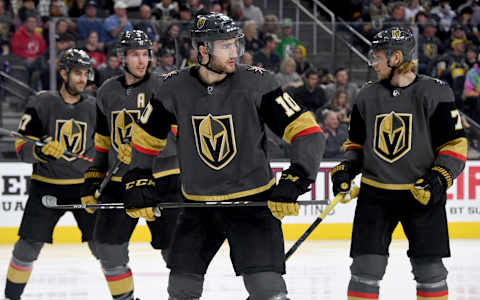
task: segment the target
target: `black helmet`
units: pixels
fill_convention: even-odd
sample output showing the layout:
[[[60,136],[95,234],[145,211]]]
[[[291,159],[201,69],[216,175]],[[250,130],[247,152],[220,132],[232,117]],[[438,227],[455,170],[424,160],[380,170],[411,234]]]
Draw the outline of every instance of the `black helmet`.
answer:
[[[152,42],[148,36],[144,31],[140,30],[131,30],[127,31],[121,33],[119,37],[118,42],[117,49],[123,51],[134,49],[145,49],[152,50]]]
[[[405,62],[413,60],[414,51],[415,45],[415,40],[413,35],[408,29],[397,27],[394,27],[381,31],[375,35],[372,42],[371,49],[373,51],[385,50],[386,52],[387,62],[391,55],[396,51],[401,51],[403,56],[403,61]]]
[[[87,53],[83,50],[78,49],[74,48],[69,48],[71,49],[66,50],[60,59],[59,66],[59,70],[66,69],[67,73],[71,71],[74,67],[92,68],[91,60]]]
[[[224,40],[234,38],[243,38],[240,27],[236,25],[230,17],[220,13],[211,13],[207,15],[197,15],[194,20],[192,26],[191,32],[192,46],[196,49],[198,49],[198,44],[201,42],[205,42],[219,40]]]
[[[68,74],[72,69],[76,68],[87,68],[89,72],[88,75],[88,80],[93,81],[94,72],[92,68],[91,59],[87,53],[83,50],[78,49],[74,48],[70,48],[64,52],[60,59],[59,64],[59,70],[65,69]]]

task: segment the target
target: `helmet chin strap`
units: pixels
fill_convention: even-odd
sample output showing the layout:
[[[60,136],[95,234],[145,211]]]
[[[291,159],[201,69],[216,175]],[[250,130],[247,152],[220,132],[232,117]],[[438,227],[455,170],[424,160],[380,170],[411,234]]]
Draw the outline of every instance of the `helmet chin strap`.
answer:
[[[201,60],[202,59],[198,60],[200,65],[208,69],[208,70],[220,75],[226,74],[226,72],[222,71],[215,70],[215,69],[210,66],[211,60],[211,56],[210,54],[206,54],[208,55],[208,59],[207,63],[203,64],[202,65]],[[198,57],[201,58],[201,55],[199,51],[198,53]]]

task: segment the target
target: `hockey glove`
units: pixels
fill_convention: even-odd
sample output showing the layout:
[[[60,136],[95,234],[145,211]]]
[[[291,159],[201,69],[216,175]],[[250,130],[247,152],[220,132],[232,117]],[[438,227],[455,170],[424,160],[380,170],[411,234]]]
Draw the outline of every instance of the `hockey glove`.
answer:
[[[83,190],[81,200],[82,204],[86,205],[89,204],[97,204],[97,200],[95,197],[95,192],[99,187],[103,179],[106,175],[106,173],[102,171],[95,167],[90,167],[85,174],[84,179]],[[91,208],[84,208],[87,212],[92,214],[95,210]]]
[[[299,206],[297,202],[297,198],[309,190],[309,186],[313,181],[307,179],[307,175],[301,166],[292,164],[289,169],[282,172],[282,176],[270,195],[270,199],[267,203],[270,210],[273,216],[281,221],[286,216],[297,216],[299,212]]]
[[[121,162],[127,165],[129,165],[131,161],[132,146],[128,143],[129,144],[120,144],[118,148],[118,152],[117,157]]]
[[[123,176],[122,181],[124,188],[123,198],[127,214],[133,218],[137,218],[141,217],[149,221],[155,220],[153,209],[158,199],[152,174],[151,169],[142,169],[136,168],[129,171]]]
[[[350,189],[352,180],[356,177],[356,173],[353,167],[353,163],[348,161],[344,161],[338,165],[333,168],[331,172],[331,177],[333,185],[333,191],[335,197],[340,192],[347,193]]]
[[[431,169],[424,175],[416,180],[415,184],[410,188],[410,190],[415,199],[424,205],[428,205],[430,203],[433,205],[442,199],[441,195],[445,193],[448,188],[453,184],[453,179],[451,174],[448,170],[440,166],[436,166]]]
[[[62,157],[66,148],[66,147],[57,141],[56,141],[49,138],[42,141],[46,144],[44,146],[40,146],[34,145],[33,148],[33,154],[37,160],[42,163],[46,163],[50,161],[56,160]]]

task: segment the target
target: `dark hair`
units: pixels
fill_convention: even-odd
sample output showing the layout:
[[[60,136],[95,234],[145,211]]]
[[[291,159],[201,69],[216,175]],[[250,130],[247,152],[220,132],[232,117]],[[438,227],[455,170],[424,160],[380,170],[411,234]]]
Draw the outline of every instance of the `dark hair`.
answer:
[[[335,77],[339,72],[345,71],[347,70],[343,67],[340,67],[336,69],[334,75],[335,73]]]
[[[310,77],[308,76],[314,75],[318,75],[316,76],[320,77],[317,71],[313,69],[309,69],[305,74],[305,77],[308,78]]]

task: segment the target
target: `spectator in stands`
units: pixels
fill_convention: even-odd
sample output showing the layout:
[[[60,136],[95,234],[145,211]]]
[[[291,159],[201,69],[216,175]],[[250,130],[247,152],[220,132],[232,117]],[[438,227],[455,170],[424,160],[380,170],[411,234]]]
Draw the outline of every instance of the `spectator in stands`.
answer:
[[[199,65],[198,60],[197,53],[198,52],[194,50],[196,49],[190,48],[188,52],[188,53],[187,57],[183,59],[181,64],[180,68],[191,67],[189,66]]]
[[[68,11],[68,16],[72,18],[78,18],[84,14],[86,7],[90,1],[82,0],[72,0],[70,3]]]
[[[140,20],[134,23],[134,29],[136,29],[144,31],[149,37],[152,41],[156,41],[157,40],[157,36],[152,25],[152,12],[151,7],[145,4],[144,4],[140,6]]]
[[[182,37],[189,37],[190,35],[190,30],[192,19],[192,13],[188,7],[187,5],[181,4],[180,3],[179,8],[180,33]]]
[[[201,14],[201,15],[206,14],[206,9],[202,3],[198,0],[187,0],[186,3],[186,5],[191,12],[195,17],[196,15]]]
[[[450,28],[456,15],[454,11],[451,8],[448,0],[441,0],[438,6],[434,7],[430,12],[430,14],[436,16],[439,20],[439,38],[442,40],[447,37],[449,32],[450,32]]]
[[[280,61],[281,63],[280,57],[275,51],[279,42],[279,40],[277,36],[273,34],[270,34],[265,37],[265,45],[261,50],[256,52],[253,57],[253,64],[262,67],[274,72],[278,72],[280,67]]]
[[[155,69],[154,72],[160,74],[165,74],[170,72],[176,69],[176,66],[174,65],[175,61],[174,54],[174,50],[166,48],[162,48],[159,53],[158,60],[158,65]]]
[[[391,13],[390,17],[384,20],[384,25],[383,27],[384,29],[392,27],[399,27],[408,28],[409,24],[405,17],[405,6],[402,2],[398,2],[392,6]]]
[[[347,129],[345,126],[341,125],[338,119],[337,113],[331,110],[325,110],[323,113],[323,133],[325,137],[326,141],[324,156],[322,157],[329,159],[342,159],[345,151],[343,145],[347,139],[348,135]]]
[[[211,2],[209,9],[210,14],[211,12],[216,13],[223,13],[222,7],[220,3],[218,2]]]
[[[443,49],[444,49],[443,53],[450,51],[452,42],[457,39],[463,40],[467,43],[468,43],[468,39],[463,27],[460,24],[456,23],[451,26],[451,32],[449,36],[443,39],[444,43],[443,44]]]
[[[104,24],[104,28],[106,32],[106,43],[114,43],[119,33],[126,31],[133,30],[133,27],[127,17],[127,11],[126,13],[127,4],[121,0],[117,0],[114,5],[114,14],[105,19]]]
[[[5,4],[4,0],[0,0],[0,40],[4,40],[8,41],[13,33],[14,32],[13,19],[13,18],[10,12],[5,9]]]
[[[426,24],[430,22],[434,22],[436,27],[436,23],[434,19],[428,17],[427,13],[423,11],[421,11],[416,14],[414,23],[417,25],[419,32],[419,34],[423,34],[423,31]]]
[[[95,0],[91,0],[86,3],[85,9],[85,14],[79,17],[77,21],[77,31],[81,40],[86,40],[89,32],[94,31],[98,32],[99,38],[99,42],[103,44],[106,39],[103,23],[103,21],[97,17],[97,4]]]
[[[37,19],[35,15],[31,15],[26,18],[24,23],[14,34],[11,40],[11,51],[15,54],[29,62],[33,62],[36,58],[46,51],[46,45],[45,41],[42,36],[35,31],[37,24]]]
[[[477,65],[479,53],[478,48],[477,46],[473,44],[469,44],[466,48],[466,62],[468,66],[468,70],[469,69],[473,68],[476,63]]]
[[[244,6],[243,13],[246,18],[251,20],[255,22],[258,26],[262,26],[264,22],[264,18],[262,10],[258,7],[254,5],[253,4],[253,0],[243,0],[243,1]]]
[[[247,21],[248,19],[244,16],[243,11],[243,7],[241,3],[232,3],[231,6],[231,11],[229,16],[236,22],[240,24]]]
[[[278,83],[282,86],[283,90],[290,88],[297,88],[303,85],[303,81],[299,74],[295,72],[296,66],[295,61],[289,57],[285,57],[280,66],[280,72],[274,75]]]
[[[364,12],[363,13],[364,15],[368,15],[368,17],[371,21],[372,22],[378,24],[383,24],[383,21],[389,17],[388,10],[387,6],[380,0],[370,0],[370,2],[368,6]],[[375,27],[382,28],[378,26],[373,26],[375,29]]]
[[[418,57],[419,63],[418,68],[418,72],[422,74],[426,74],[431,75],[431,71],[430,67],[433,60],[439,55],[442,48],[442,44],[438,37],[436,37],[437,27],[433,20],[424,25],[423,33],[418,39]]]
[[[420,4],[420,0],[408,0],[408,3],[406,8],[405,9],[405,21],[406,19],[409,23],[413,23],[415,22],[415,18],[418,12],[423,11],[425,10],[423,6],[421,5]]]
[[[464,102],[462,108],[464,112],[478,123],[480,123],[480,68],[478,64],[475,64],[473,68],[468,71],[466,77],[464,84],[463,95]]]
[[[28,17],[34,15],[34,16],[38,16],[38,12],[36,8],[36,4],[35,4],[34,0],[24,0],[22,1],[22,5],[18,10],[17,15],[14,20],[14,24],[16,29],[23,25],[27,18]]]
[[[335,71],[335,83],[328,84],[325,89],[327,95],[327,99],[333,99],[337,91],[345,91],[348,95],[348,99],[354,100],[359,90],[358,86],[354,83],[349,81],[348,74],[345,68],[341,67]]]
[[[276,50],[282,60],[286,57],[293,57],[293,49],[301,43],[292,35],[293,29],[293,23],[291,19],[287,18],[283,20],[280,41],[280,42]]]
[[[39,0],[37,8],[38,12],[41,17],[50,16],[51,16],[51,8],[53,4],[54,9],[58,9],[61,17],[62,16],[68,16],[68,9],[64,1],[60,0]]]
[[[465,33],[468,40],[478,45],[480,41],[479,38],[479,34],[477,26],[472,25],[471,20],[472,20],[473,10],[471,7],[465,7],[465,8],[461,10],[458,16],[454,21],[460,25]]]
[[[326,108],[333,111],[337,113],[337,116],[341,124],[348,126],[348,124],[350,120],[351,109],[348,98],[348,94],[344,91],[337,91],[334,98],[333,99],[330,104],[326,106]]]
[[[296,71],[303,79],[307,71],[311,70],[313,67],[311,63],[306,60],[306,49],[302,46],[304,45],[299,45],[293,49],[293,59],[295,60],[296,66]]]
[[[93,68],[95,69],[100,65],[104,63],[105,63],[105,55],[103,51],[103,46],[99,42],[98,38],[99,40],[98,33],[95,31],[91,31],[87,37],[87,41],[83,49],[88,54],[91,59],[91,63]]]
[[[260,50],[264,45],[263,41],[258,38],[257,24],[254,21],[250,20],[245,22],[243,28],[243,32],[245,36],[245,49],[246,51],[250,51],[254,53]]]
[[[259,38],[264,41],[267,34],[275,34],[277,37],[280,31],[280,27],[279,22],[277,16],[273,15],[266,15],[264,18],[264,24],[260,32],[259,33]]]
[[[159,48],[177,49],[176,48],[176,39],[178,43],[178,41],[180,32],[180,28],[178,24],[174,23],[171,23],[162,37],[159,40]]]
[[[292,89],[291,92],[295,101],[301,104],[310,111],[315,112],[320,109],[327,103],[327,99],[324,91],[319,85],[319,77],[317,72],[313,70],[309,70],[306,74],[306,79],[304,85],[297,88]]]
[[[152,14],[155,18],[156,20],[167,23],[171,22],[172,19],[176,19],[179,17],[178,14],[178,4],[176,1],[168,0],[162,0],[161,2],[157,3],[154,7]]]
[[[115,51],[110,51],[107,56],[106,63],[107,64],[101,65],[97,68],[99,77],[99,85],[100,85],[106,80],[114,76],[118,75],[122,75],[123,73],[122,69],[120,68],[119,59]]]

